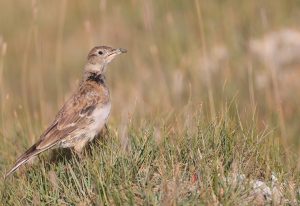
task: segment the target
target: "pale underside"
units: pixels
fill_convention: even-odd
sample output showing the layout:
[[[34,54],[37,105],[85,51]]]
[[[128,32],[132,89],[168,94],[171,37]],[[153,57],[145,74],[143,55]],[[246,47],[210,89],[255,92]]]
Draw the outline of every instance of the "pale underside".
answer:
[[[67,148],[72,147],[74,148],[76,152],[81,152],[81,151],[87,143],[93,140],[95,136],[99,133],[106,123],[108,119],[110,113],[111,107],[111,103],[106,103],[108,104],[102,105],[100,106],[93,111],[89,118],[90,120],[90,124],[84,128],[76,130],[77,131],[73,133],[64,138],[57,146],[60,147]]]

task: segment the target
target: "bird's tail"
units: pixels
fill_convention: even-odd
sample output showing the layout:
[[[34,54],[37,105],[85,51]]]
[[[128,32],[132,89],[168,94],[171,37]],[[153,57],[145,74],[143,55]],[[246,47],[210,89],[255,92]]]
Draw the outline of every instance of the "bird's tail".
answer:
[[[27,150],[24,154],[19,157],[14,165],[9,171],[9,172],[6,173],[5,178],[6,178],[14,172],[22,165],[29,161],[31,159],[38,154],[44,150],[38,150],[36,147],[37,144],[35,144]]]

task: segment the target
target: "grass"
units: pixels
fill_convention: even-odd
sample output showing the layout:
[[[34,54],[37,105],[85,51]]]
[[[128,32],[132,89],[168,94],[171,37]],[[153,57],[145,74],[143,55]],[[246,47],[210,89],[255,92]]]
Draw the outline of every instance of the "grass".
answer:
[[[300,204],[299,194],[300,142],[298,137],[300,116],[298,86],[290,87],[278,79],[275,74],[266,72],[271,81],[266,87],[260,88],[258,79],[263,71],[269,71],[266,66],[250,55],[248,44],[251,39],[259,37],[268,32],[286,28],[299,28],[299,2],[295,0],[278,1],[270,0],[241,2],[237,0],[211,1],[207,0],[181,1],[174,0],[146,1],[89,0],[85,1],[4,1],[0,1],[0,174],[4,174],[20,154],[33,144],[80,81],[87,52],[95,45],[107,45],[126,48],[129,52],[116,60],[108,67],[107,78],[112,97],[112,113],[108,123],[111,131],[88,148],[84,158],[80,159],[64,151],[48,152],[40,157],[32,166],[28,165],[8,180],[0,182],[1,204],[6,205],[74,205],[207,205]],[[261,180],[272,189],[277,188],[281,195],[262,197],[255,193],[254,182]],[[272,180],[272,175],[278,179],[276,183]],[[282,93],[283,89],[290,92]]]
[[[233,121],[229,118],[223,118],[213,123],[206,123],[196,114],[192,119],[195,123],[182,131],[172,128],[167,125],[162,125],[158,128],[148,124],[137,126],[132,124],[128,129],[128,139],[126,144],[122,143],[114,131],[110,131],[104,138],[99,140],[87,150],[85,159],[79,159],[74,156],[68,157],[62,156],[59,161],[49,162],[48,158],[43,158],[40,163],[28,168],[20,174],[2,184],[2,201],[9,205],[99,205],[103,204],[110,205],[136,204],[140,205],[177,204],[204,204],[208,205],[215,204],[229,205],[252,204],[255,198],[251,196],[252,186],[247,182],[240,184],[230,179],[235,177],[239,174],[243,174],[249,179],[261,179],[271,184],[271,175],[275,173],[279,180],[277,184],[282,184],[281,190],[284,197],[281,203],[288,202],[292,204],[297,204],[297,192],[290,186],[290,182],[299,182],[299,175],[285,165],[285,161],[280,152],[280,145],[272,139],[272,132],[266,131],[258,134],[253,128],[245,130],[237,121]]]

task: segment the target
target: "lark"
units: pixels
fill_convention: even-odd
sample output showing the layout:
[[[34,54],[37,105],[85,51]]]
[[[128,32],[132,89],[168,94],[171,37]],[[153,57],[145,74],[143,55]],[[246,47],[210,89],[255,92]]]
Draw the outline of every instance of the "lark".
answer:
[[[126,49],[119,48],[115,49],[107,46],[97,46],[90,51],[87,58],[87,62],[84,68],[83,78],[77,89],[69,99],[65,103],[60,110],[52,123],[42,134],[37,142],[33,145],[23,154],[17,159],[15,164],[12,168],[6,175],[6,177],[13,173],[15,171],[21,166],[39,154],[47,150],[55,148],[72,148],[76,153],[80,154],[87,143],[92,141],[97,134],[103,129],[109,117],[111,109],[110,93],[106,84],[105,73],[108,65],[117,55],[128,52]]]

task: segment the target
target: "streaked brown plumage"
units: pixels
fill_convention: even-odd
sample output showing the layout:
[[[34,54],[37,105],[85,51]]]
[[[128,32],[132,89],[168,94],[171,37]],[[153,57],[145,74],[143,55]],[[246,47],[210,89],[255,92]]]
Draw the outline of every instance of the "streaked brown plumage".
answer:
[[[117,55],[126,52],[126,50],[121,48],[115,49],[105,46],[99,46],[94,48],[88,53],[87,63],[84,69],[84,77],[78,88],[70,98],[65,103],[56,116],[55,119],[45,132],[41,135],[39,140],[22,155],[17,160],[14,166],[6,175],[6,178],[8,176],[25,163],[35,156],[46,150],[59,147],[66,148],[73,148],[75,152],[80,153],[86,144],[94,138],[101,130],[104,126],[109,116],[111,104],[110,103],[110,99],[109,90],[105,83],[105,73],[107,64]]]

